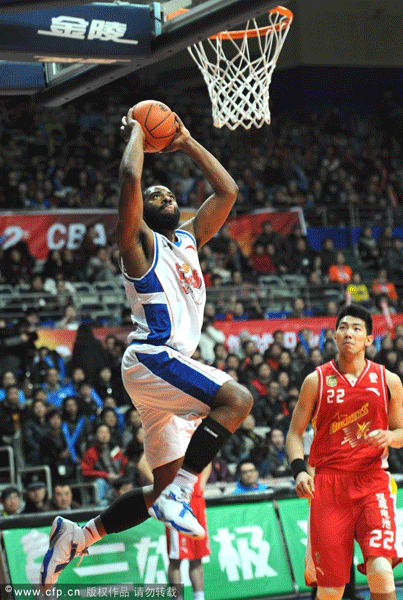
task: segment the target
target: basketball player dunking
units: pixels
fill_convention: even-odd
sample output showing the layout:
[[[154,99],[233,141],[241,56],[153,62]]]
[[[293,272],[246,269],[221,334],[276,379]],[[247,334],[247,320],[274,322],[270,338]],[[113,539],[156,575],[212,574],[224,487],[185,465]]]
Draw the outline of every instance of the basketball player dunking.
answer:
[[[341,600],[345,584],[349,581],[355,538],[360,545],[365,562],[357,568],[367,576],[372,600],[396,600],[392,568],[403,560],[403,550],[397,534],[395,511],[395,499],[396,485],[387,470],[387,447],[403,448],[403,388],[399,377],[378,364],[365,359],[365,349],[373,343],[371,314],[365,309],[353,304],[341,309],[337,317],[335,338],[339,353],[338,358],[320,366],[304,380],[288,433],[287,448],[296,485],[297,496],[310,499],[308,540],[305,575],[307,585],[317,585],[317,600]],[[311,418],[314,432],[308,463],[315,469],[314,479],[308,474],[304,460],[302,436]]]
[[[144,133],[138,122],[129,115],[122,120],[122,132],[127,144],[121,161],[119,174],[121,187],[117,236],[127,297],[131,307],[134,327],[122,363],[123,382],[142,419],[145,455],[153,471],[154,482],[152,487],[128,492],[119,498],[97,518],[90,521],[81,529],[77,524],[59,517],[54,520],[48,549],[41,567],[41,588],[46,589],[53,585],[62,569],[77,555],[84,554],[88,546],[110,533],[126,530],[146,520],[150,515],[167,525],[191,537],[201,538],[206,534],[189,507],[189,500],[198,475],[212,460],[221,447],[249,413],[253,402],[250,392],[222,371],[190,359],[199,342],[206,295],[197,252],[224,224],[237,196],[237,186],[232,178],[214,156],[192,138],[178,117],[178,134],[168,150],[181,150],[187,153],[204,173],[214,193],[203,203],[194,217],[178,228],[180,214],[174,194],[165,186],[155,185],[142,192],[141,184],[144,156]]]

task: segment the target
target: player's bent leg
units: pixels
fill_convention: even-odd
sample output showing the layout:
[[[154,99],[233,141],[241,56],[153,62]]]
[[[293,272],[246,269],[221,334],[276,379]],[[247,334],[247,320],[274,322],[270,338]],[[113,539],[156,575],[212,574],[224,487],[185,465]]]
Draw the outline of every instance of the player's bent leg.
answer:
[[[393,576],[393,571],[390,559],[383,557],[368,557],[366,564],[366,573],[371,595],[371,600],[393,600],[396,598],[394,577]]]
[[[223,384],[218,391],[212,403],[210,413],[197,428],[191,439],[183,460],[183,469],[193,473],[199,474],[213,459],[232,434],[249,413],[253,403],[253,398],[248,390],[236,382],[231,380]]]
[[[343,595],[344,590],[344,586],[340,587],[326,587],[318,586],[316,596],[316,600],[341,600]]]
[[[239,427],[249,413],[253,405],[253,397],[247,388],[234,381],[228,381],[221,386],[214,399],[209,416],[222,425],[232,433]]]
[[[205,537],[205,532],[195,517],[189,505],[191,493],[198,474],[211,462],[218,452],[250,411],[253,401],[251,394],[247,389],[231,380],[224,383],[217,392],[212,403],[210,413],[197,428],[191,438],[183,459],[183,463],[174,480],[163,492],[154,504],[149,508],[149,514],[165,523],[169,527],[174,528],[185,535],[198,539]]]
[[[212,403],[210,413],[197,428],[191,438],[184,457],[182,466],[179,470],[173,482],[166,488],[149,510],[150,515],[165,523],[169,527],[174,528],[188,536],[197,539],[205,538],[205,532],[195,517],[189,505],[191,492],[198,475],[213,459],[224,444],[250,411],[253,401],[251,394],[247,389],[233,381],[227,381],[218,390]]]

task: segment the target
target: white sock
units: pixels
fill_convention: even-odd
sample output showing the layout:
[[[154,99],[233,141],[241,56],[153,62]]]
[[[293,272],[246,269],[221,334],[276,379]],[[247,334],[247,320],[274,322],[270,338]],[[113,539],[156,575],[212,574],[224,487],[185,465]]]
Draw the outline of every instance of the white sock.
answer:
[[[205,600],[205,598],[204,591],[198,591],[193,593],[193,600]]]
[[[100,535],[95,523],[94,519],[89,520],[87,523],[82,529],[83,530],[87,546],[89,546],[101,539],[104,537]]]
[[[180,468],[177,473],[173,481],[173,483],[177,485],[181,488],[193,491],[194,486],[198,478],[198,475],[193,474],[181,468]]]

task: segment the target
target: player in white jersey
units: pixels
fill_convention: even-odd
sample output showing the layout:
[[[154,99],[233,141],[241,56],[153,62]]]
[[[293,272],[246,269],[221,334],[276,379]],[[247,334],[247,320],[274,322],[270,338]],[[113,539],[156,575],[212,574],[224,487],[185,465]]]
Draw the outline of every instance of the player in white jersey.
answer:
[[[196,539],[204,537],[205,532],[189,507],[190,496],[199,473],[210,463],[218,451],[249,413],[253,402],[250,392],[222,371],[190,359],[199,342],[205,301],[205,288],[197,252],[224,224],[237,196],[237,187],[233,179],[211,153],[194,140],[178,117],[178,134],[168,150],[183,150],[202,170],[214,192],[201,206],[194,217],[178,228],[180,213],[174,194],[165,186],[155,185],[142,192],[141,184],[144,156],[144,134],[140,125],[129,115],[122,120],[122,132],[127,143],[122,159],[119,173],[121,188],[117,237],[127,296],[131,305],[134,328],[122,361],[122,376],[125,387],[141,416],[144,432],[145,455],[153,471],[154,481],[152,487],[129,491],[81,529],[76,523],[57,517],[52,526],[49,548],[41,566],[41,588],[46,589],[53,585],[62,569],[77,555],[84,554],[88,546],[110,533],[126,530],[144,521],[151,515],[168,526]]]

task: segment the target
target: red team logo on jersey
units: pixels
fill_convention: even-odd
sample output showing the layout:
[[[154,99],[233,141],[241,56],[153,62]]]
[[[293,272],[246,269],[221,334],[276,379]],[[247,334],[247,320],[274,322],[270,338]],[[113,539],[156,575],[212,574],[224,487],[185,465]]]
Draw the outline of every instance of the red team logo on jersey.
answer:
[[[342,429],[344,434],[344,438],[341,443],[343,445],[347,443],[354,447],[363,442],[367,434],[369,433],[371,421],[358,422],[358,420],[368,414],[368,402],[362,408],[349,415],[336,415],[337,419],[331,423],[329,433],[332,434]]]
[[[178,274],[182,288],[186,294],[192,294],[195,300],[194,290],[198,290],[202,289],[202,280],[197,270],[195,269],[192,270],[188,264],[184,262],[181,266],[176,262],[176,270]]]

